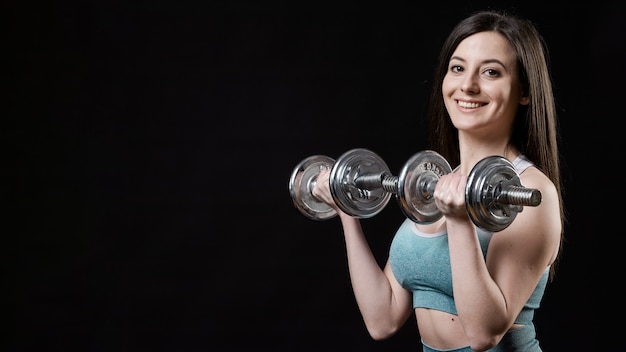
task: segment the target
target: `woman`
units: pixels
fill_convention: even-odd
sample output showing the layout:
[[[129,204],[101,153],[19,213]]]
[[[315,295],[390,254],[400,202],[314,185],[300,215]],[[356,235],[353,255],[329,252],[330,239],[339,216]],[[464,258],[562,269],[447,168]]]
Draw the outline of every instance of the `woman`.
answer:
[[[554,272],[562,244],[564,217],[562,204],[557,141],[555,104],[552,92],[548,55],[542,38],[530,21],[494,11],[476,13],[460,22],[445,41],[436,69],[429,109],[431,144],[455,169],[438,180],[434,192],[435,203],[444,216],[432,223],[416,223],[407,219],[395,234],[385,266],[380,268],[367,242],[358,219],[343,213],[334,202],[329,189],[328,170],[322,171],[312,192],[315,197],[327,203],[337,211],[344,232],[350,276],[356,300],[370,335],[377,340],[386,339],[399,330],[411,315],[415,315],[424,351],[541,351],[533,323],[534,310],[538,308],[546,286]],[[489,155],[500,155],[514,163],[523,186],[540,190],[543,199],[538,207],[525,207],[508,227],[498,233],[489,233],[478,228],[471,220],[465,208],[465,187],[468,174],[475,164]]]

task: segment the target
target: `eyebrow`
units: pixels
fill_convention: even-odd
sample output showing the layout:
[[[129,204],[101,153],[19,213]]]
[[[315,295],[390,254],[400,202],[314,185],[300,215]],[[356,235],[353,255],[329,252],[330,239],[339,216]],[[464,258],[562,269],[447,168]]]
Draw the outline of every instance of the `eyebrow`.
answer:
[[[483,64],[496,63],[500,65],[507,71],[508,71],[508,67],[501,61],[497,59],[489,59],[481,62],[481,64]],[[449,61],[456,60],[464,62],[466,62],[466,60],[458,56],[452,56]]]

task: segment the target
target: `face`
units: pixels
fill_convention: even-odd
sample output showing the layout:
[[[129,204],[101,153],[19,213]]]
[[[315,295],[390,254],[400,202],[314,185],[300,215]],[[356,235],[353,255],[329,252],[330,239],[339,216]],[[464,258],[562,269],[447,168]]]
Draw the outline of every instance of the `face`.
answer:
[[[528,99],[522,96],[520,88],[516,59],[513,50],[505,38],[497,33],[492,31],[476,33],[461,41],[451,57],[446,74],[443,81],[442,89],[445,105],[456,128],[462,131],[468,131],[488,133],[509,133],[519,104],[528,104]]]

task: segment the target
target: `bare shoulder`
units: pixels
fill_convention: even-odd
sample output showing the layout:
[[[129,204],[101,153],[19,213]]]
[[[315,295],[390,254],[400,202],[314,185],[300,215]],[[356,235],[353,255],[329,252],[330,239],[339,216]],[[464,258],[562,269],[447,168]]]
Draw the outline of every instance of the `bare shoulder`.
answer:
[[[543,172],[535,167],[529,167],[520,174],[520,181],[522,186],[539,190],[541,194],[541,203],[537,206],[525,206],[516,216],[510,226],[494,236],[494,244],[501,249],[507,248],[506,253],[512,248],[517,248],[508,255],[517,256],[519,261],[524,257],[532,263],[549,265],[555,260],[560,241],[562,226],[559,199],[555,185]]]
[[[529,188],[533,188],[538,189],[543,193],[547,193],[552,194],[556,197],[556,188],[552,181],[540,170],[534,166],[530,166],[519,175],[522,186]]]

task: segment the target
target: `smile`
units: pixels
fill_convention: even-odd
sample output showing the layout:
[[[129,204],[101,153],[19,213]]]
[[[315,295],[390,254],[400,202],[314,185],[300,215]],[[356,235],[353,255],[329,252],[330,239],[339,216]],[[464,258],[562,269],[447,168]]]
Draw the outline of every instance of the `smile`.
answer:
[[[457,103],[460,107],[465,108],[478,108],[482,106],[482,104],[473,102],[457,101]]]

